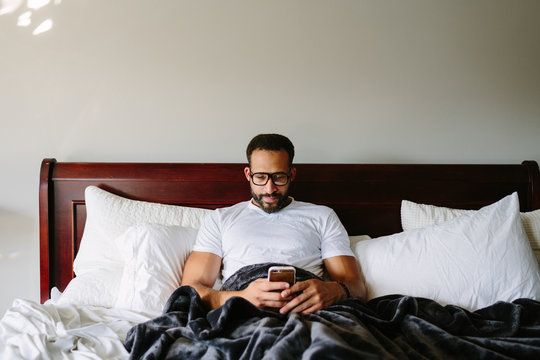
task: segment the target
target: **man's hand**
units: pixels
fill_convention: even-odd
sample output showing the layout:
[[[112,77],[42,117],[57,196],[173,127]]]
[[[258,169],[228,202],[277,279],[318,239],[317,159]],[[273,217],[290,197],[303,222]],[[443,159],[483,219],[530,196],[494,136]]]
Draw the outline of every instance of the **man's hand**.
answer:
[[[349,296],[358,299],[365,301],[366,297],[366,288],[359,264],[353,256],[336,256],[324,260],[325,267],[329,276],[333,281],[324,281],[313,279],[296,283],[288,289],[284,290],[281,294],[284,299],[292,299],[279,310],[283,314],[291,312],[311,313],[331,305],[336,302]],[[340,281],[346,287],[347,291],[341,286]]]
[[[264,278],[259,278],[250,283],[249,286],[240,292],[240,296],[244,298],[253,304],[258,307],[263,307],[280,308],[293,298],[288,296],[283,296],[283,293],[291,286],[286,282],[271,282]]]
[[[331,305],[335,302],[343,298],[343,288],[336,282],[327,282],[316,279],[312,279],[301,282],[298,282],[288,289],[281,292],[282,299],[292,299],[280,308],[280,313],[285,314],[290,312],[311,313]],[[294,296],[297,292],[298,294]]]

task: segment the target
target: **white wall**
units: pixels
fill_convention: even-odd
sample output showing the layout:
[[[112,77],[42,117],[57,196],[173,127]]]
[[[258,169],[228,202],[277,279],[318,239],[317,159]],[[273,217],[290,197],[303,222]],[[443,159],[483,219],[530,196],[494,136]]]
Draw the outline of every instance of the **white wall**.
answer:
[[[0,313],[4,312],[15,297],[39,299],[38,214],[38,175],[41,158],[55,157],[60,161],[133,161],[242,162],[245,145],[257,133],[275,131],[288,135],[297,146],[297,162],[470,163],[518,163],[526,159],[540,160],[540,2],[535,0],[387,1],[333,1],[311,0],[244,1],[36,0],[0,0],[0,182]],[[32,34],[36,26],[50,18],[53,28],[36,36]],[[23,13],[31,11],[29,26],[18,26],[24,19]]]

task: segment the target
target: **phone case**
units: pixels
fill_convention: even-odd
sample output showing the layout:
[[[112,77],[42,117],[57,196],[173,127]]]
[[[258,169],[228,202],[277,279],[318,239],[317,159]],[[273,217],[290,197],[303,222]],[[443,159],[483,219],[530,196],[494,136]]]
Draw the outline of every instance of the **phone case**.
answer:
[[[294,267],[290,266],[271,266],[268,271],[268,281],[282,281],[287,282],[291,285],[295,284],[296,271]]]

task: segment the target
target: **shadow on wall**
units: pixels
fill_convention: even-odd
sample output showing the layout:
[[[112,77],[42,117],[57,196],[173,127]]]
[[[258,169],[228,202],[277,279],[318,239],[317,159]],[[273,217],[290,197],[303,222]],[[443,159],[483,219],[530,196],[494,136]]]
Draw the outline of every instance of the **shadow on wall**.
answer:
[[[4,264],[15,261],[21,257],[35,244],[34,238],[34,220],[32,217],[4,209],[0,208],[0,264]]]

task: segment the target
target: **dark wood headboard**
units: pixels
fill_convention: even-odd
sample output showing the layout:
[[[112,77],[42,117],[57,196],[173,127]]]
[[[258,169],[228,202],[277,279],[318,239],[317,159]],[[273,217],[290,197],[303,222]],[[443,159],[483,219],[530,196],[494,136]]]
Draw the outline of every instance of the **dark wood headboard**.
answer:
[[[515,191],[519,192],[521,211],[529,211],[540,208],[540,174],[538,164],[534,161],[525,161],[521,164],[501,165],[349,164],[296,164],[297,176],[291,187],[291,195],[298,200],[327,205],[335,210],[351,236],[365,234],[375,237],[401,231],[400,210],[401,200],[405,199],[417,202],[464,209],[476,209],[494,202]],[[214,208],[228,206],[250,198],[249,187],[243,173],[244,164],[234,163],[96,163],[58,162],[54,159],[44,159],[41,166],[39,197],[40,221],[40,249],[41,301],[48,300],[51,288],[55,286],[63,290],[73,276],[72,265],[83,231],[86,218],[84,191],[87,186],[94,185],[116,194],[131,199],[195,207]]]

